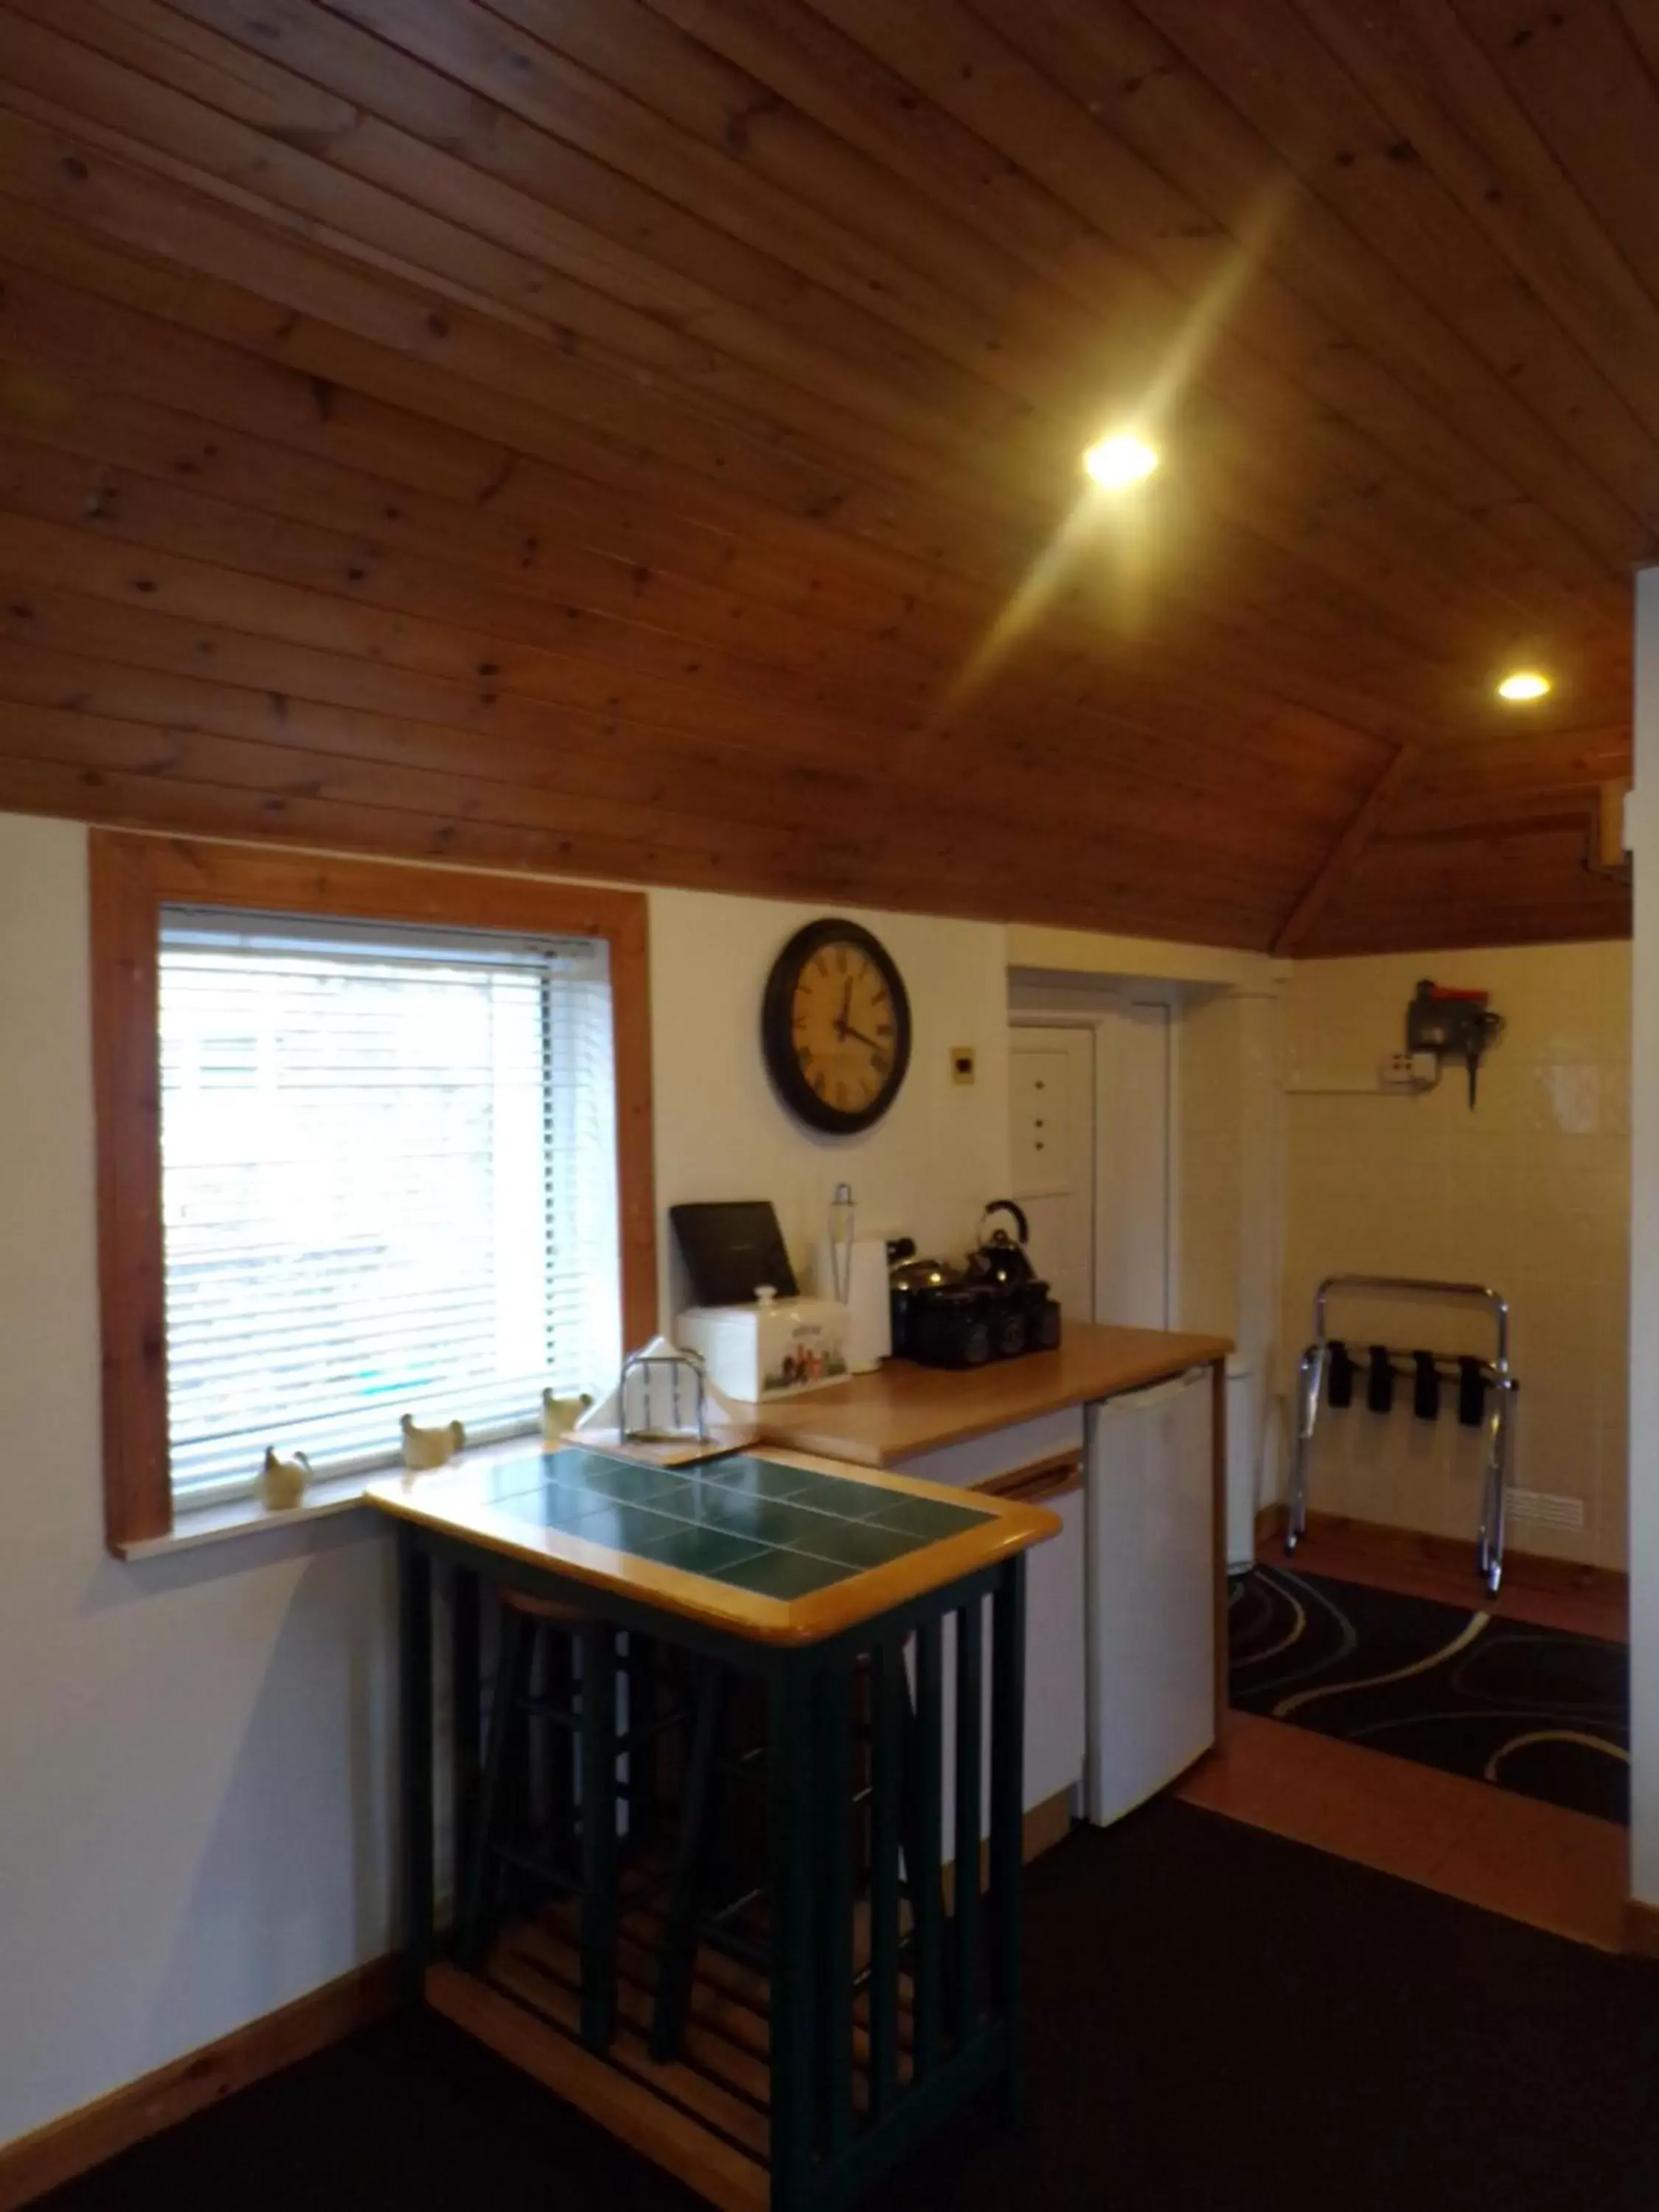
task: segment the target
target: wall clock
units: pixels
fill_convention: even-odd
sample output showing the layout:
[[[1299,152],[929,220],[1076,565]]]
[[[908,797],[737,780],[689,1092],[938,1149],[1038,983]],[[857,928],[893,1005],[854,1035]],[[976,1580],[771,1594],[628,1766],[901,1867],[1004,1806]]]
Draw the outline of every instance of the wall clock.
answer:
[[[826,918],[805,926],[789,940],[773,965],[762,1007],[762,1043],[766,1063],[781,1097],[809,1126],[831,1133],[853,1134],[871,1127],[889,1110],[904,1080],[912,1047],[908,997],[896,964],[877,938],[850,921]]]

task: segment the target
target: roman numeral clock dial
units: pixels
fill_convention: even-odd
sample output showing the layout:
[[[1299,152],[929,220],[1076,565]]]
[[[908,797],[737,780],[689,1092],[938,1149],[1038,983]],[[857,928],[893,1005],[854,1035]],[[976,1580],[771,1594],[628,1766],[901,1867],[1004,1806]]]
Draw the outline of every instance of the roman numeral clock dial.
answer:
[[[767,1066],[780,1097],[809,1126],[831,1133],[853,1134],[871,1126],[886,1114],[902,1084],[909,1060],[911,1036],[909,1002],[899,969],[878,939],[852,921],[827,918],[806,926],[792,938],[772,966],[762,1007],[762,1044]]]

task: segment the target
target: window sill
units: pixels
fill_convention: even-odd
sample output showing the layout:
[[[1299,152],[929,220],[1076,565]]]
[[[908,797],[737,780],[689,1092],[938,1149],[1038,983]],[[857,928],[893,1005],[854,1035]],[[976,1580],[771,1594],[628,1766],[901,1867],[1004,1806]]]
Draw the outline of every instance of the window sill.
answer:
[[[173,1529],[165,1534],[129,1541],[117,1547],[118,1556],[128,1562],[172,1554],[263,1532],[291,1528],[360,1508],[368,1478],[361,1474],[316,1482],[301,1504],[284,1510],[268,1508],[254,1497],[181,1515]]]
[[[274,1510],[252,1497],[182,1515],[173,1530],[166,1534],[129,1541],[115,1547],[117,1556],[128,1562],[165,1556],[259,1534],[294,1528],[362,1508],[367,1485],[398,1474],[401,1470],[393,1466],[371,1474],[357,1474],[315,1481],[300,1506]],[[482,1468],[543,1449],[540,1436],[531,1432],[470,1449],[434,1474],[457,1467]]]

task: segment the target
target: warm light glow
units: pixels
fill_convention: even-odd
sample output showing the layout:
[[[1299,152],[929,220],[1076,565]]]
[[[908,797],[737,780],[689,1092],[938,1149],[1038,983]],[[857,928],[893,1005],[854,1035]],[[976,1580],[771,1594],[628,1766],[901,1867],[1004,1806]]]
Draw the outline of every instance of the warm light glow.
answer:
[[[1138,436],[1126,433],[1106,437],[1087,450],[1084,456],[1084,467],[1095,482],[1107,489],[1121,489],[1147,478],[1159,465],[1160,457],[1157,450]]]
[[[929,706],[925,729],[930,740],[947,738],[957,719],[974,707],[1038,630],[1051,609],[1068,592],[1075,598],[1074,621],[1094,621],[1121,640],[1141,634],[1147,589],[1161,553],[1158,510],[1168,502],[1122,495],[1158,468],[1161,456],[1152,438],[1181,417],[1183,403],[1297,198],[1293,179],[1284,171],[1267,194],[1233,224],[1237,244],[1192,304],[1146,385],[1133,393],[1098,400],[1103,417],[1127,426],[1100,440],[1081,457],[1087,482],[994,617]]]
[[[1498,696],[1511,702],[1530,702],[1545,696],[1552,688],[1550,679],[1540,672],[1523,670],[1512,672],[1499,682],[1497,687]]]

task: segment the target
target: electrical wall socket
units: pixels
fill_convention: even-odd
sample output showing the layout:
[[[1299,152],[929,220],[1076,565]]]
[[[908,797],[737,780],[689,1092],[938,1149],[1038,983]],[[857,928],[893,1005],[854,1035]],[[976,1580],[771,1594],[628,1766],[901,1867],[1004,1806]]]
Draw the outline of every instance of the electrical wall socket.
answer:
[[[1433,1087],[1439,1079],[1439,1065],[1436,1055],[1429,1052],[1396,1052],[1387,1056],[1379,1065],[1379,1081],[1384,1087],[1409,1090],[1423,1090]]]

